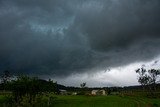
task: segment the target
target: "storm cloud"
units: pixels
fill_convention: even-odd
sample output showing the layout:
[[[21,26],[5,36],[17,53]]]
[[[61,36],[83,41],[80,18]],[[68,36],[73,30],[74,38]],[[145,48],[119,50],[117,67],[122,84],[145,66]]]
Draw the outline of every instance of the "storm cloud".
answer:
[[[131,0],[133,1],[125,0],[46,0],[48,1],[40,0],[0,0],[0,72],[7,69],[15,73],[19,73],[43,75],[48,75],[52,74],[58,76],[70,75],[70,74],[74,73],[95,72],[99,70],[105,70],[106,68],[122,66],[139,61],[145,61],[150,60],[160,55],[160,0]]]

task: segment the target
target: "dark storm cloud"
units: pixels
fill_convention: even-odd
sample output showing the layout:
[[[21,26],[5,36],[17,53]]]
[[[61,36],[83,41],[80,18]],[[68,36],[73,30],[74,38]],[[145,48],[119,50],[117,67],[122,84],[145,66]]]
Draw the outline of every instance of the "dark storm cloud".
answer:
[[[138,61],[148,60],[157,56],[160,52],[160,14],[160,0],[131,0],[133,1],[125,0],[50,0],[46,1],[42,0],[37,1],[35,0],[1,0],[0,3],[0,70],[2,71],[8,69],[14,72],[23,73],[42,75],[46,74],[61,75],[68,75],[75,72],[81,72],[99,70],[105,69],[107,67],[112,67],[119,66]]]

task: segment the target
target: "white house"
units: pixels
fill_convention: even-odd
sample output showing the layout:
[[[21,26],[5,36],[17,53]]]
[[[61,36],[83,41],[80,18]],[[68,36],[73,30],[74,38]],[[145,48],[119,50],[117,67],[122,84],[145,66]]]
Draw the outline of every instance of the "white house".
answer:
[[[104,90],[92,90],[91,93],[93,95],[106,95],[106,91]]]
[[[92,95],[96,95],[96,94],[98,90],[92,90],[91,93]]]

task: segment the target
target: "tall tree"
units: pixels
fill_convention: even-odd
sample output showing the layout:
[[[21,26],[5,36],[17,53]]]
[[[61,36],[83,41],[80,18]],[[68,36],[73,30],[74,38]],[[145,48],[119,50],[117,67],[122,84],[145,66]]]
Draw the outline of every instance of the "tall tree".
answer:
[[[160,75],[160,70],[153,69],[147,70],[144,68],[140,68],[136,70],[136,73],[140,74],[139,75],[138,81],[143,87],[148,86],[154,86],[149,88],[152,90],[156,90],[156,84],[158,80],[158,78]]]
[[[7,70],[5,70],[1,76],[1,82],[5,84],[6,83],[10,80],[11,76],[11,73]]]
[[[4,92],[6,89],[6,87],[9,80],[10,82],[11,77],[12,77],[10,72],[7,70],[5,70],[1,76],[1,82]]]
[[[86,82],[82,83],[80,85],[81,88],[85,88],[86,84]]]

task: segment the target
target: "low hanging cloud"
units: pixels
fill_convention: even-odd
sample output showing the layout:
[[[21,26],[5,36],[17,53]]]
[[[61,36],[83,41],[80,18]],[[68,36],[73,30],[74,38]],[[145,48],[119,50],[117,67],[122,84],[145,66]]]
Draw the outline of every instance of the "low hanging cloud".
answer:
[[[1,0],[0,3],[0,72],[7,69],[15,73],[20,73],[41,75],[52,74],[58,76],[69,75],[73,73],[77,73],[92,72],[105,69],[111,67],[116,67],[139,61],[151,60],[160,54],[160,13],[160,0],[136,0],[132,1],[124,0],[56,0],[50,0],[46,1],[42,0],[37,1],[35,0],[16,0],[12,1],[8,0]]]

